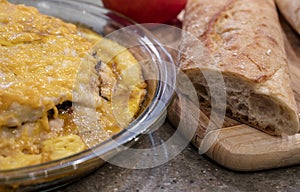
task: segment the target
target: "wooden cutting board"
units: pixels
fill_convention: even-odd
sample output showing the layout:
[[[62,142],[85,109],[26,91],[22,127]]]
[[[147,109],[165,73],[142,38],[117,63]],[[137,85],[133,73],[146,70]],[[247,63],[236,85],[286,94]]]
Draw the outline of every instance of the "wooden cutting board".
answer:
[[[180,120],[184,121],[187,120],[188,124],[195,123],[198,127],[196,133],[191,142],[198,148],[202,142],[208,142],[211,138],[215,137],[215,141],[205,153],[209,157],[223,166],[233,170],[242,171],[251,171],[262,170],[281,167],[297,164],[300,164],[300,133],[293,136],[274,137],[246,125],[240,123],[226,117],[223,128],[209,133],[207,137],[203,140],[203,134],[205,131],[209,120],[208,115],[209,113],[194,106],[192,102],[187,99],[180,99],[176,98],[168,113],[168,118],[173,125],[177,126]],[[285,20],[281,18],[282,27],[286,36],[286,48],[290,70],[291,72],[292,84],[298,106],[298,111],[300,111],[300,36],[287,24]],[[186,112],[183,111],[180,118],[180,105],[183,101],[192,111]],[[199,117],[192,116],[193,111],[201,114]]]

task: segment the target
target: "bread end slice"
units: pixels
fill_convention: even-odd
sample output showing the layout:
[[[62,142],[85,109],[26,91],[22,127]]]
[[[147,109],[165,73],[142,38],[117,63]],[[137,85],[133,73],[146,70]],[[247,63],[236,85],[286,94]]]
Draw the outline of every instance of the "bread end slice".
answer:
[[[290,77],[282,70],[278,70],[274,76],[274,77],[262,83],[255,83],[235,74],[231,72],[223,72],[222,75],[224,82],[219,85],[218,89],[224,89],[224,83],[225,84],[226,94],[226,115],[241,122],[261,130],[271,135],[276,135],[278,136],[284,134],[292,135],[298,133],[299,121],[295,101],[289,85],[283,86],[284,82],[282,80]],[[185,69],[184,72],[190,77],[196,88],[199,99],[202,105],[207,106],[211,104],[213,96],[211,95],[211,91],[206,79],[205,76],[211,78],[220,74],[219,72],[209,69],[201,69],[203,70],[192,68],[194,69]],[[206,72],[206,76],[202,74]],[[278,88],[274,88],[275,85]]]
[[[297,108],[291,85],[291,80],[289,76],[287,59],[284,44],[283,36],[274,1],[270,0],[261,1],[259,0],[242,0],[236,1],[226,0],[222,1],[216,0],[189,0],[186,8],[186,12],[183,24],[183,30],[187,32],[182,37],[182,53],[180,59],[180,67],[188,76],[194,84],[200,99],[200,103],[209,104],[215,101],[214,95],[210,95],[210,88],[204,76],[213,78],[221,73],[225,83],[216,86],[220,89],[226,89],[227,111],[227,115],[244,123],[254,127],[272,135],[280,135],[283,133],[290,135],[294,134],[298,132],[299,122]],[[202,75],[206,73],[210,75]]]

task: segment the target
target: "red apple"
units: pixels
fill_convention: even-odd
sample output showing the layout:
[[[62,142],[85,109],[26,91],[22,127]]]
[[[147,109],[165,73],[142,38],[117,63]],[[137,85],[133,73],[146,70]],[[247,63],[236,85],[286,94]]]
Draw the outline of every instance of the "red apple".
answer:
[[[140,23],[164,23],[169,21],[175,18],[181,11],[185,7],[187,0],[103,0],[103,3],[106,8],[119,12],[126,16],[131,18]]]

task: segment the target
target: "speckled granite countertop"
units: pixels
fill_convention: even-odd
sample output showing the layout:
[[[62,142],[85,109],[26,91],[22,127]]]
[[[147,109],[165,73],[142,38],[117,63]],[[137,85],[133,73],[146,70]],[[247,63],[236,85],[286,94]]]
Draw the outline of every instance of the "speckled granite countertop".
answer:
[[[86,191],[90,192],[109,191],[137,191],[145,192],[152,191],[223,191],[292,191],[300,191],[300,165],[291,167],[265,171],[249,173],[241,173],[228,170],[220,166],[209,159],[205,156],[199,155],[197,149],[192,146],[188,146],[182,153],[167,163],[158,167],[150,169],[135,170],[122,168],[112,165],[108,163],[96,171],[66,187],[56,191],[59,192],[79,192]],[[168,137],[174,130],[167,122],[162,128],[157,131],[156,136],[160,138]],[[147,142],[147,138],[143,138],[137,145],[142,145]]]

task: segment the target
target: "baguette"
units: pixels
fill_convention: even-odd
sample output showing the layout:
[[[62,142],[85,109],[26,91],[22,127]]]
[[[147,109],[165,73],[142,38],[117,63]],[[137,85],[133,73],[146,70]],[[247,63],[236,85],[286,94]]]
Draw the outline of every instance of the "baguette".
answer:
[[[221,1],[217,0],[189,0],[187,4],[185,17],[183,23],[183,30],[197,38],[202,43],[205,50],[203,53],[197,52],[197,43],[188,35],[183,35],[182,46],[182,52],[180,60],[180,67],[189,77],[196,88],[201,103],[211,103],[210,91],[207,83],[204,77],[203,72],[209,73],[211,77],[221,72],[226,87],[227,115],[232,118],[261,130],[272,135],[280,135],[283,133],[290,135],[297,133],[299,124],[295,99],[291,88],[291,84],[286,56],[282,31],[279,22],[274,0],[225,0]]]
[[[300,34],[300,1],[298,0],[276,0],[276,3],[280,11],[284,16],[286,19],[294,29],[295,30]]]

